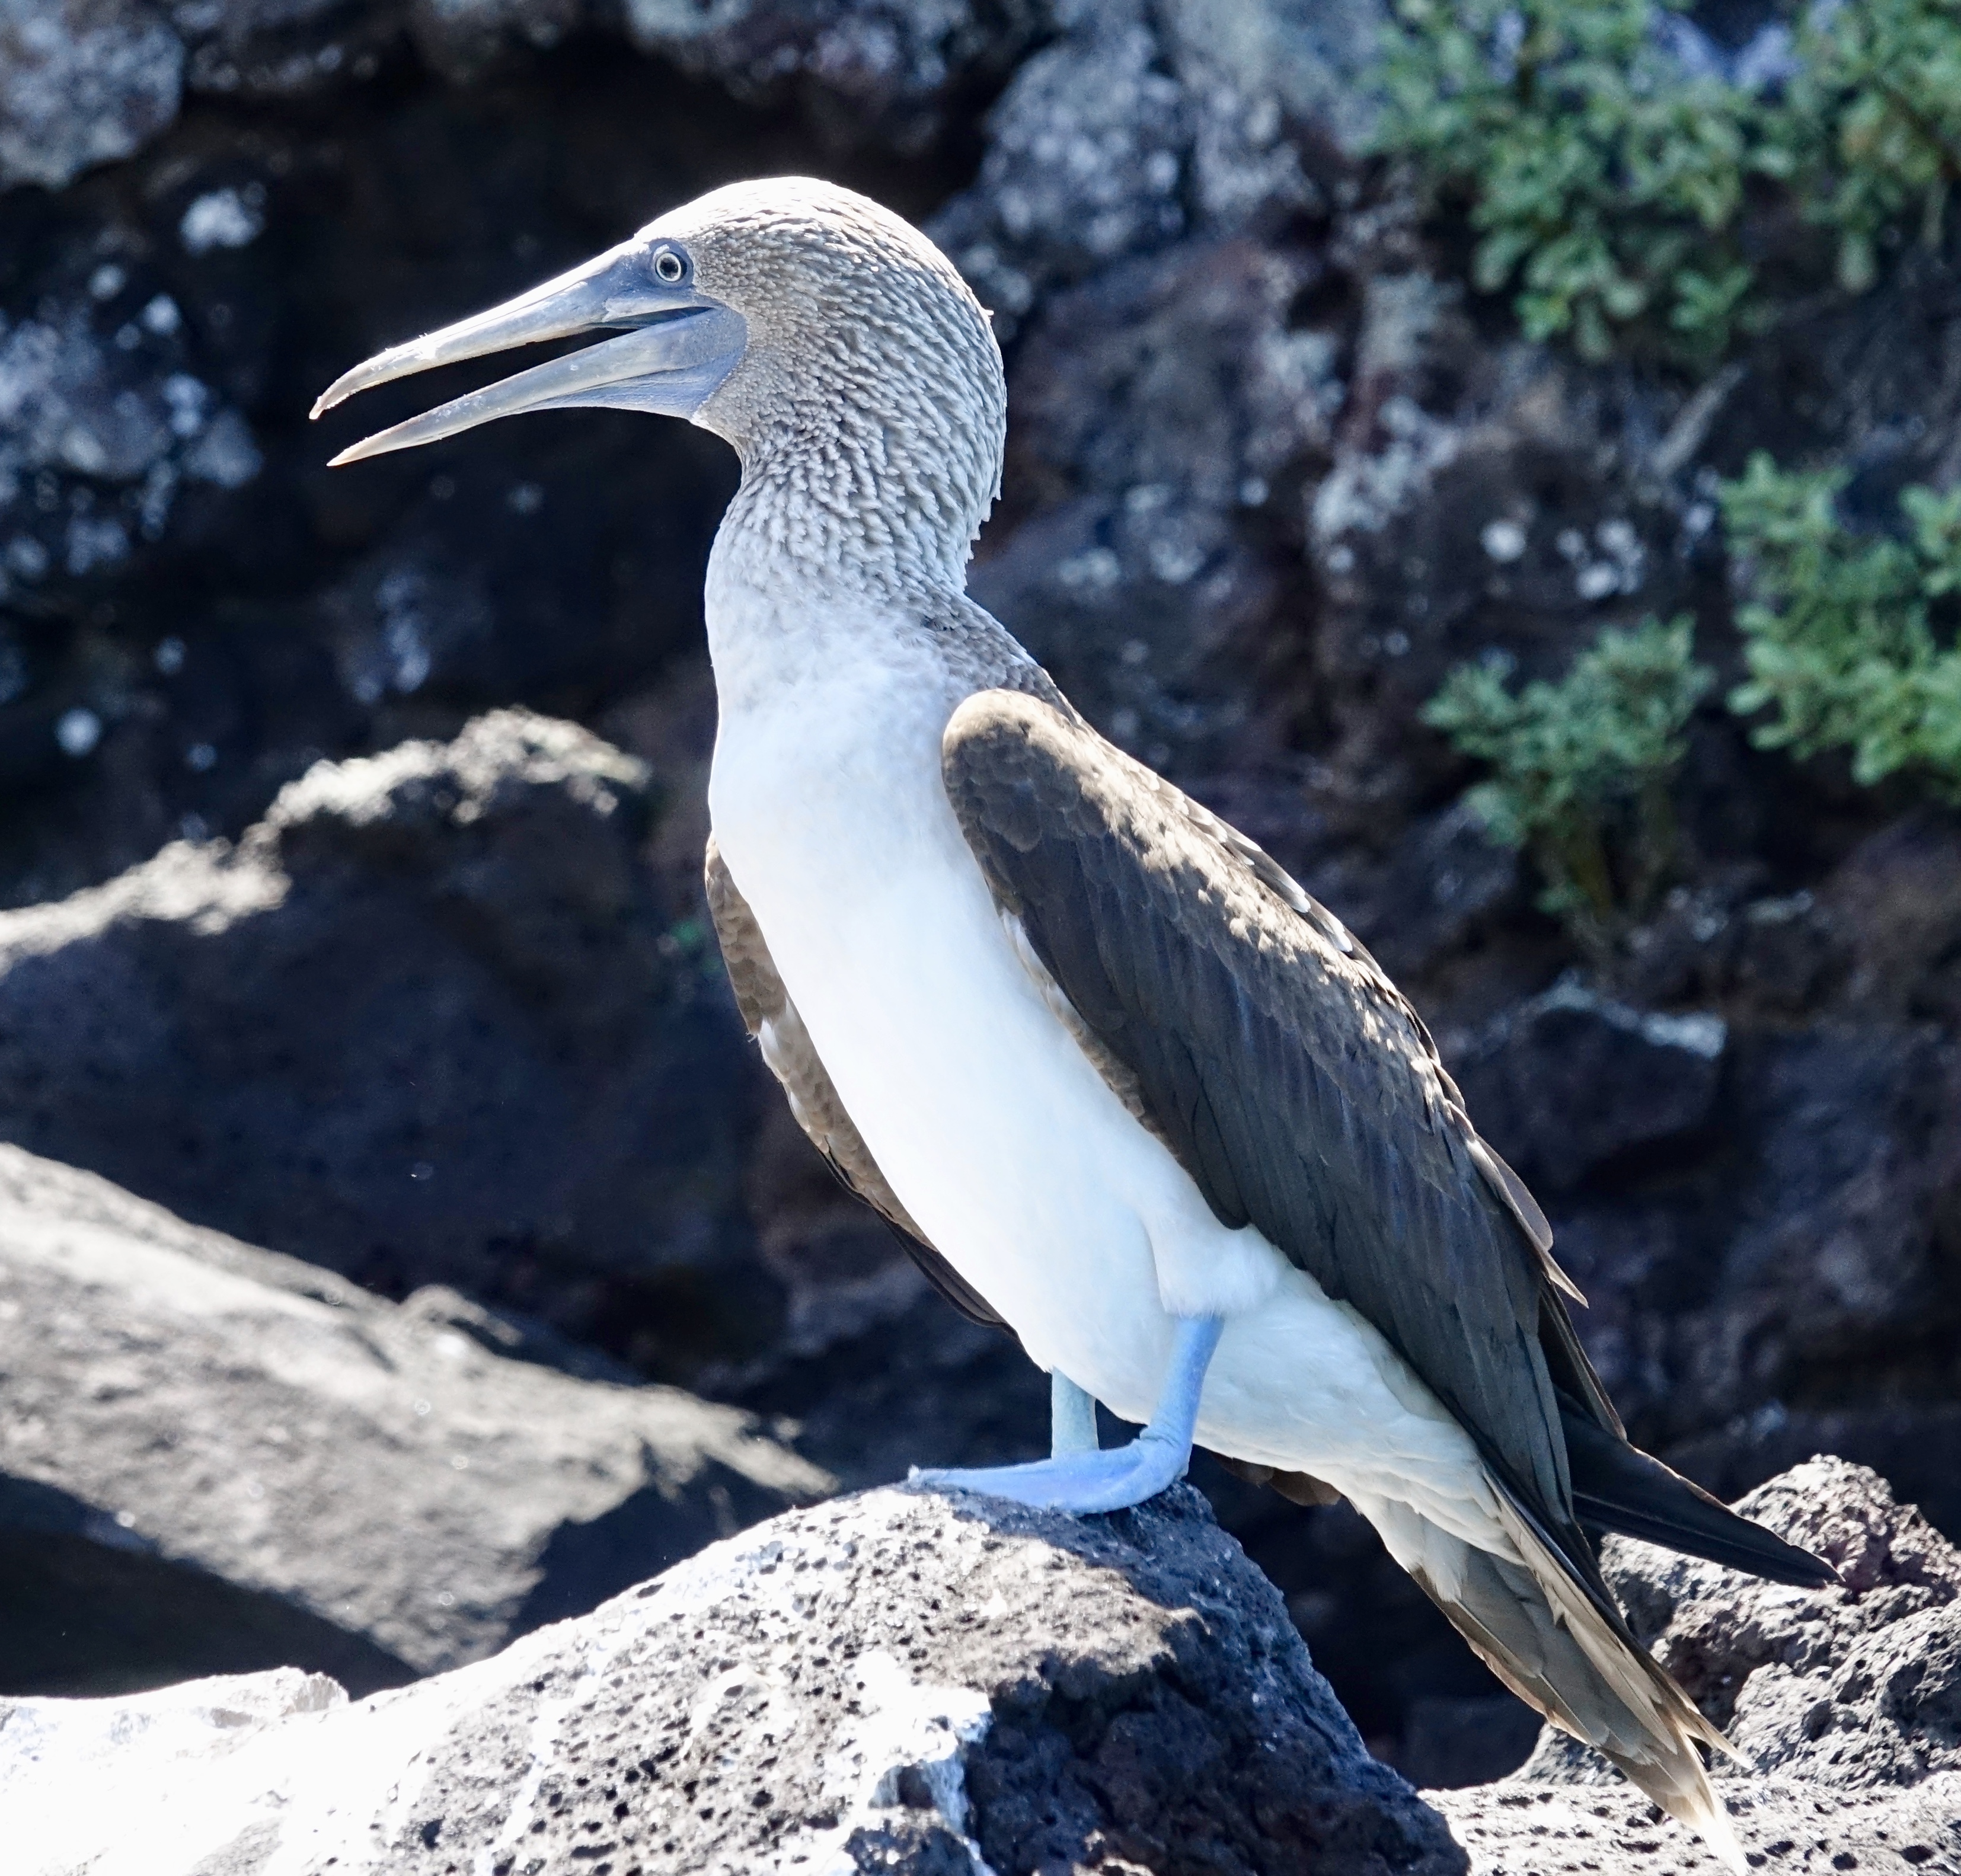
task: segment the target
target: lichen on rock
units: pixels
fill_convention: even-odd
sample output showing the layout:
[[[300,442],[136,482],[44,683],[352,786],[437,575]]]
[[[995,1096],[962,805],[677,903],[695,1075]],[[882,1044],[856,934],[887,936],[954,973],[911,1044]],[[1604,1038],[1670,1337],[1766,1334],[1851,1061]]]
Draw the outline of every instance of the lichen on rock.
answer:
[[[1187,1489],[1130,1513],[1093,1521],[905,1492],[878,1492],[789,1515],[716,1546],[584,1617],[523,1639],[490,1663],[358,1702],[279,1716],[242,1702],[228,1731],[190,1715],[169,1731],[134,1728],[121,1760],[100,1761],[101,1703],[23,1701],[0,1709],[0,1806],[32,1779],[43,1793],[108,1772],[119,1781],[119,1817],[51,1819],[12,1839],[22,1876],[48,1876],[79,1857],[101,1876],[174,1876],[249,1841],[268,1867],[303,1875],[585,1866],[655,1876],[797,1868],[932,1876],[1076,1868],[1176,1872],[1202,1852],[1225,1867],[1271,1874],[1310,1865],[1322,1876],[1455,1876],[1462,1861],[1434,1813],[1368,1753],[1309,1660],[1277,1596]],[[182,1692],[216,1709],[225,1683]]]
[[[0,187],[29,183],[59,189],[88,168],[131,155],[171,123],[177,111],[182,90],[183,50],[180,42],[156,10],[141,0],[5,0],[0,5]]]

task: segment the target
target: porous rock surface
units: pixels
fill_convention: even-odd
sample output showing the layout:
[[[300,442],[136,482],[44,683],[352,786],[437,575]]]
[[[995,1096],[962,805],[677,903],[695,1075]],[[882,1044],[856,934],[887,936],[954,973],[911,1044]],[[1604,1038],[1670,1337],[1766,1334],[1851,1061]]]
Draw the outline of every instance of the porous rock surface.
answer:
[[[1816,1593],[1774,1586],[1627,1539],[1609,1540],[1602,1565],[1637,1632],[1736,1745],[1740,1758],[1711,1766],[1754,1866],[1778,1869],[1961,1871],[1961,1554],[1868,1469],[1820,1457],[1784,1473],[1739,1501],[1737,1509],[1834,1562],[1845,1586]],[[1497,1785],[1430,1795],[1472,1852],[1473,1870],[1531,1869],[1540,1876],[1602,1868],[1637,1876],[1716,1865],[1687,1848],[1680,1833],[1653,1826],[1653,1809],[1598,1757],[1548,1728],[1532,1759]],[[1534,1846],[1529,1865],[1514,1861],[1526,1842]]]
[[[1440,1819],[1364,1750],[1267,1586],[1190,1490],[1180,1490],[1131,1514],[1086,1521],[888,1490],[788,1515],[709,1550],[587,1616],[526,1637],[493,1661],[349,1706],[299,1676],[202,1683],[115,1706],[127,1719],[106,1725],[102,1702],[21,1702],[0,1709],[0,1810],[18,1871],[175,1876],[222,1868],[273,1874],[590,1869],[614,1876],[796,1870],[956,1876],[971,1871],[1316,1871],[1318,1876],[1451,1876],[1462,1864]],[[117,1784],[116,1816],[62,1801],[107,1776]]]
[[[1961,1772],[1961,1552],[1932,1528],[1915,1507],[1897,1504],[1886,1483],[1867,1470],[1823,1457],[1796,1467],[1744,1496],[1742,1511],[1835,1563],[1844,1589],[1819,1597],[1752,1585],[1744,1595],[1733,1575],[1709,1563],[1618,1540],[1604,1559],[1609,1581],[1627,1606],[1637,1631],[1758,1766],[1846,1788],[1912,1785],[1936,1773]]]
[[[327,1671],[362,1691],[482,1658],[527,1629],[590,1608],[623,1586],[758,1518],[820,1493],[829,1482],[743,1415],[667,1388],[582,1378],[528,1361],[525,1329],[435,1288],[393,1305],[324,1271],[196,1228],[90,1175],[0,1146],[0,1674],[10,1692],[152,1686],[201,1671],[295,1664]]]
[[[712,1548],[585,1616],[525,1637],[493,1660],[349,1705],[331,1683],[291,1673],[194,1683],[123,1702],[28,1700],[0,1708],[0,1817],[30,1845],[24,1871],[162,1876],[222,1868],[306,1876],[346,1870],[665,1872],[815,1870],[932,1876],[1233,1872],[1238,1876],[1644,1876],[1717,1868],[1699,1845],[1587,1754],[1548,1744],[1524,1772],[1495,1785],[1418,1795],[1366,1753],[1267,1583],[1188,1488],[1127,1514],[1082,1521],[971,1499],[885,1489],[789,1514]],[[1961,1868],[1961,1770],[1956,1768],[1961,1556],[1861,1469],[1819,1460],[1768,1486],[1746,1508],[1835,1556],[1848,1588],[1807,1597],[1624,1545],[1612,1553],[1615,1583],[1712,1712],[1734,1709],[1736,1741],[1752,1762],[1720,1782],[1755,1868],[1950,1872]],[[120,1792],[113,1817],[63,1801],[108,1779]]]

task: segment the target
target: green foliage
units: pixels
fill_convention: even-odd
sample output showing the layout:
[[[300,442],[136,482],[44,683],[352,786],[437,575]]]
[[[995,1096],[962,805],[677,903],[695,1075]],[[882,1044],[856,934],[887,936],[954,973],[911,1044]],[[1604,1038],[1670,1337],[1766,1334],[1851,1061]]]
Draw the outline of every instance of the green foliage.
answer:
[[[1894,229],[1915,224],[1929,246],[1938,241],[1950,187],[1961,177],[1961,14],[1952,0],[1848,0],[1835,8],[1812,7],[1797,42],[1800,67],[1770,126],[1809,218],[1838,231],[1838,277],[1848,291],[1864,291],[1877,277],[1878,246]]]
[[[1685,728],[1714,676],[1693,658],[1692,622],[1685,615],[1666,625],[1650,617],[1631,632],[1606,629],[1558,683],[1535,680],[1513,693],[1503,670],[1489,664],[1465,664],[1454,670],[1422,714],[1463,753],[1491,764],[1494,772],[1467,798],[1495,840],[1529,852],[1547,884],[1540,902],[1596,954],[1605,954],[1624,925],[1650,909],[1673,866],[1677,845],[1671,788],[1685,753]]]
[[[1878,247],[1906,219],[1937,237],[1961,153],[1961,11],[1953,0],[1844,0],[1835,11],[1813,8],[1796,42],[1802,70],[1774,104],[1687,70],[1666,50],[1658,27],[1674,0],[1398,0],[1384,65],[1385,103],[1375,147],[1411,161],[1433,193],[1466,201],[1478,239],[1474,277],[1486,291],[1510,286],[1523,328],[1534,339],[1565,335],[1588,358],[1633,346],[1691,365],[1707,363],[1765,317],[1740,230],[1752,179],[1791,187],[1808,218],[1837,231],[1840,281],[1855,291],[1872,282]]]
[[[1384,70],[1387,104],[1377,147],[1414,158],[1434,187],[1471,199],[1478,285],[1489,291],[1516,282],[1516,307],[1527,334],[1537,339],[1570,333],[1583,354],[1603,357],[1631,326],[1660,327],[1672,352],[1712,354],[1727,344],[1751,278],[1731,239],[1749,161],[1750,103],[1716,80],[1687,80],[1655,39],[1651,0],[1402,0]]]
[[[1922,486],[1908,489],[1900,498],[1904,528],[1900,536],[1856,534],[1841,524],[1835,505],[1847,473],[1785,473],[1759,452],[1741,479],[1725,486],[1721,498],[1731,547],[1743,558],[1753,598],[1738,611],[1749,678],[1729,699],[1738,713],[1772,712],[1752,734],[1761,746],[1788,747],[1800,756],[1841,747],[1851,750],[1854,779],[1867,785],[1903,769],[1921,772],[1939,793],[1961,801],[1961,647],[1954,634],[1961,613],[1961,489],[1942,495]]]

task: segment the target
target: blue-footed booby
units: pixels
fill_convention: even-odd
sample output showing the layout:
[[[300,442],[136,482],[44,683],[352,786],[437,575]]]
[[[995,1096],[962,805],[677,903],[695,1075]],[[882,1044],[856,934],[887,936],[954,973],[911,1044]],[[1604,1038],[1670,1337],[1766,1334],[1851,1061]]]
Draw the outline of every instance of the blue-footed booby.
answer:
[[[1739,1869],[1742,1854],[1697,1750],[1726,1742],[1635,1639],[1600,1575],[1596,1538],[1620,1530],[1794,1585],[1829,1581],[1830,1567],[1744,1521],[1631,1444],[1573,1329],[1547,1221],[1527,1190],[1477,1133],[1422,1022],[1360,944],[1258,846],[1096,733],[1009,632],[965,594],[964,569],[1002,473],[1006,387],[989,320],[955,268],[923,234],[869,200],[821,182],[782,178],[724,187],[667,214],[598,258],[499,307],[379,355],[342,377],[315,408],[430,367],[540,341],[615,333],[355,444],[338,463],[425,443],[524,410],[609,406],[685,417],[733,445],[742,474],[710,555],[704,601],[720,714],[709,789],[709,898],[740,1011],[802,1126],[842,1177],[899,1230],[929,1276],[968,1315],[1006,1325],[1054,1379],[1052,1454],[1020,1467],[916,1473],[920,1482],[1091,1514],[1134,1505],[1183,1476],[1195,1440],[1297,1498],[1345,1495],[1503,1680],[1560,1727],[1596,1747]],[[1127,1445],[1098,1449],[1096,1401],[1145,1430]]]

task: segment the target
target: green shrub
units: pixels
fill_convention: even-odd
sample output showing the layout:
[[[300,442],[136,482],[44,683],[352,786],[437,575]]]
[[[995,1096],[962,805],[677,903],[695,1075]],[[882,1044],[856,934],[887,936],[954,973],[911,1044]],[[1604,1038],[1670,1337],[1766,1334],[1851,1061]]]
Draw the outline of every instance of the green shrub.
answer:
[[[1950,189],[1961,177],[1961,16],[1952,0],[1848,0],[1835,8],[1811,7],[1796,43],[1800,67],[1768,128],[1808,217],[1838,231],[1838,278],[1848,291],[1864,291],[1877,277],[1878,246],[1894,231],[1915,225],[1930,247],[1939,240]]]
[[[1467,797],[1494,840],[1529,853],[1546,882],[1540,904],[1562,920],[1590,951],[1603,957],[1626,925],[1650,910],[1675,864],[1677,844],[1672,787],[1685,753],[1685,728],[1714,676],[1693,658],[1692,622],[1685,615],[1666,625],[1650,617],[1631,632],[1605,629],[1557,684],[1538,680],[1513,693],[1505,670],[1488,663],[1465,664],[1454,670],[1422,714],[1464,753],[1489,763],[1494,772]]]
[[[1741,714],[1771,713],[1752,733],[1759,745],[1788,747],[1801,756],[1840,747],[1851,750],[1855,779],[1868,785],[1902,770],[1917,771],[1947,798],[1961,801],[1961,644],[1955,641],[1961,610],[1961,489],[1942,496],[1924,487],[1908,488],[1900,498],[1904,528],[1899,536],[1855,533],[1841,524],[1835,505],[1848,473],[1786,473],[1759,452],[1741,479],[1725,486],[1721,499],[1729,539],[1752,597],[1738,612],[1749,680],[1730,695],[1730,707]]]
[[[1742,313],[1752,276],[1734,242],[1758,113],[1749,98],[1715,80],[1688,78],[1656,40],[1656,6],[1646,0],[1399,0],[1383,74],[1386,103],[1376,147],[1411,159],[1434,191],[1468,200],[1478,240],[1474,277],[1485,291],[1516,284],[1515,310],[1532,339],[1569,334],[1583,355],[1602,358],[1631,333],[1691,358],[1720,352]]]
[[[1853,0],[1810,10],[1795,42],[1800,71],[1773,103],[1686,71],[1665,47],[1657,26],[1680,0],[1398,0],[1382,68],[1385,104],[1373,147],[1410,161],[1433,196],[1463,202],[1478,236],[1473,276],[1482,291],[1511,288],[1521,326],[1533,339],[1567,336],[1586,357],[1641,349],[1692,366],[1708,362],[1766,317],[1740,231],[1752,178],[1790,188],[1807,218],[1836,231],[1839,282],[1854,291],[1872,284],[1880,247],[1915,221],[1931,240],[1940,234],[1949,187],[1961,177],[1961,10],[1953,0]]]

